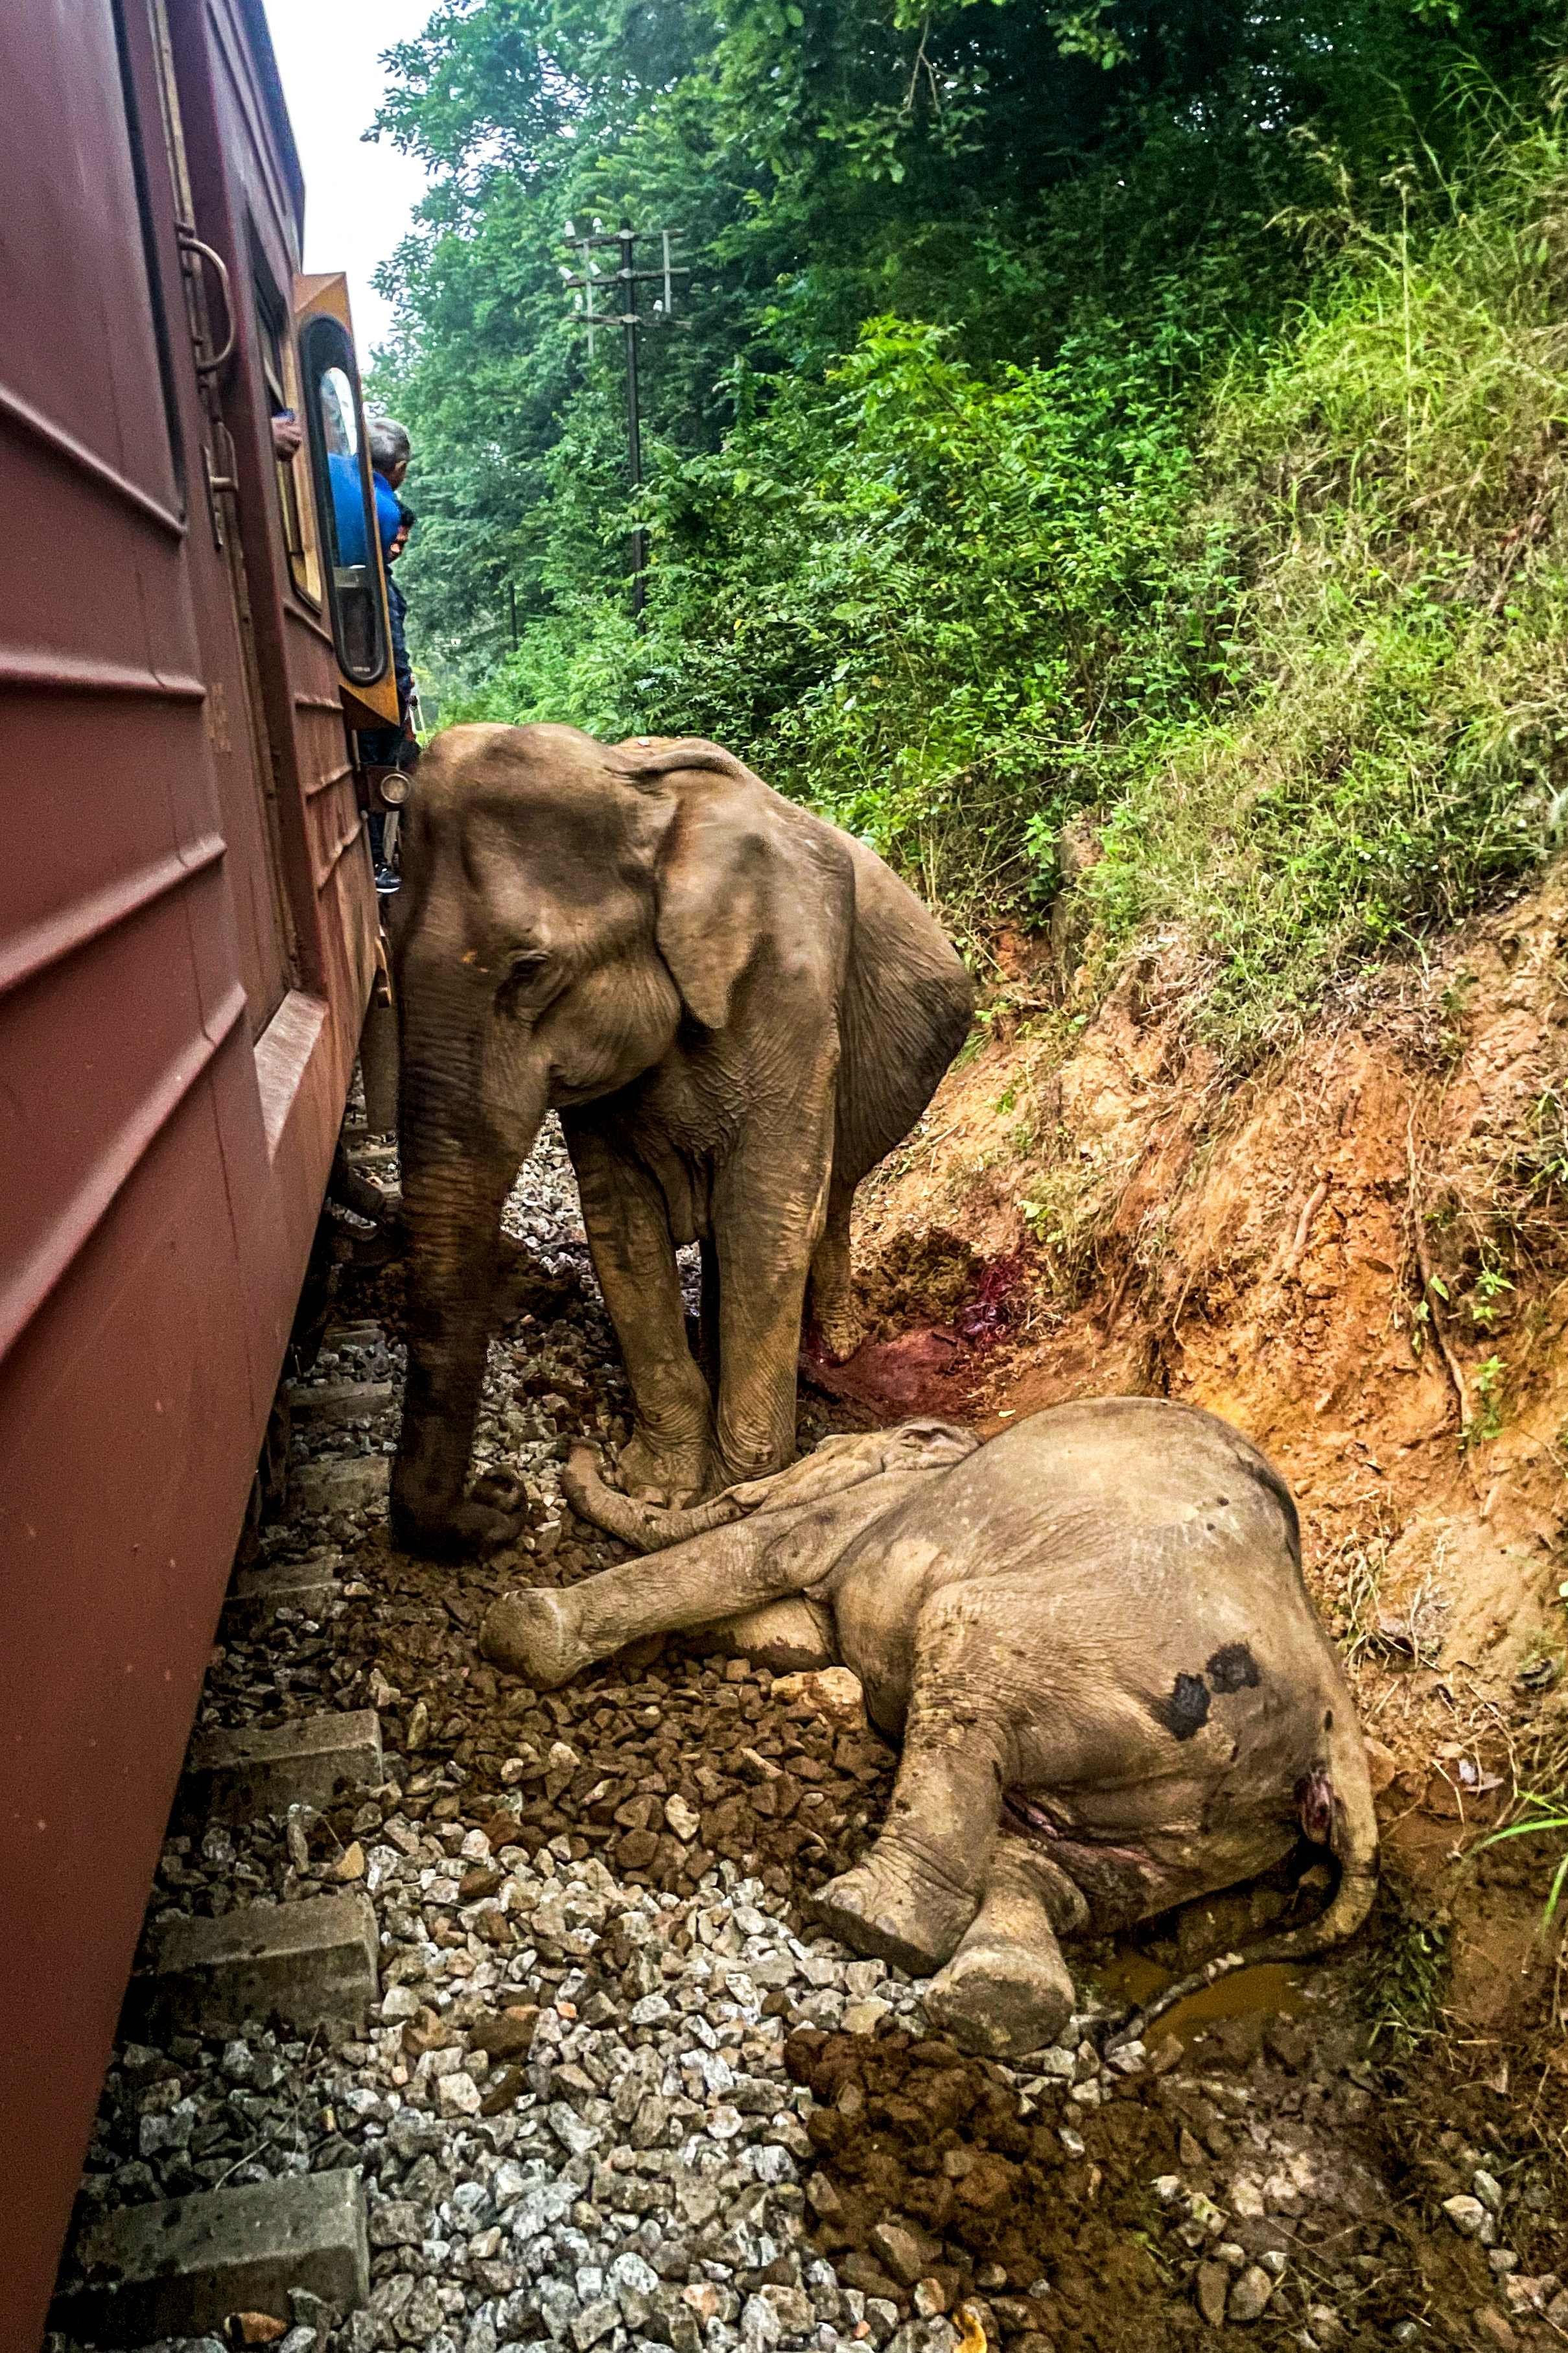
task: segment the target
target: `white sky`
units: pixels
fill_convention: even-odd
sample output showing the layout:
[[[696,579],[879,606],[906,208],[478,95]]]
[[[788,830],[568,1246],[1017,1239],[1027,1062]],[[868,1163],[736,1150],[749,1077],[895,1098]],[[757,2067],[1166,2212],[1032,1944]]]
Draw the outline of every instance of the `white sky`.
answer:
[[[419,165],[384,142],[363,144],[362,139],[380,103],[385,79],[378,53],[421,32],[433,10],[433,0],[264,0],[306,184],[304,268],[310,271],[346,270],[357,343],[363,361],[389,332],[390,308],[371,288],[372,274],[398,246],[426,182]]]

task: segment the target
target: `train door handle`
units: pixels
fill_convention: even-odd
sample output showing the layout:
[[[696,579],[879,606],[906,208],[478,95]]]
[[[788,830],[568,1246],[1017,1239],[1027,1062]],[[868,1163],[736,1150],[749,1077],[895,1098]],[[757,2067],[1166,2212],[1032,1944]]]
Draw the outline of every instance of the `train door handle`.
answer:
[[[195,363],[198,375],[216,374],[232,356],[237,343],[237,319],[228,269],[222,256],[182,223],[175,231],[182,253],[210,264],[216,275],[223,293],[226,333],[221,347],[210,356],[196,355]]]

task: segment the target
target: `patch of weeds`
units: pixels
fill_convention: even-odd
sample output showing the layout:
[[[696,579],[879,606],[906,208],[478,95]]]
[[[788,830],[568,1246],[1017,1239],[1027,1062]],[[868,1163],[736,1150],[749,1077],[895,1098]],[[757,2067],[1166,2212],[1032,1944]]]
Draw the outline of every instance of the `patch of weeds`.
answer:
[[[1436,2031],[1451,1965],[1451,1925],[1445,1915],[1422,1905],[1413,1890],[1395,1874],[1384,1869],[1374,1919],[1375,1940],[1361,1968],[1356,1994],[1372,2024],[1370,2044],[1382,2043],[1395,2057],[1406,2056]]]
[[[1478,1328],[1489,1332],[1495,1325],[1500,1314],[1506,1313],[1506,1295],[1514,1293],[1515,1284],[1505,1276],[1496,1260],[1495,1253],[1489,1249],[1485,1253],[1468,1303],[1471,1320]]]
[[[970,1036],[980,1035],[987,1039],[1000,1031],[1005,1036],[1010,1033],[1010,1025],[1015,1021],[1018,1009],[1015,1000],[1004,993],[997,995],[977,1008],[974,1015],[974,1028]]]
[[[1560,1788],[1550,1791],[1521,1789],[1516,1801],[1513,1819],[1482,1836],[1469,1852],[1473,1855],[1500,1844],[1523,1838],[1546,1838],[1559,1850],[1541,1920],[1542,1934],[1552,1926],[1568,1883],[1568,1792]]]
[[[1341,1614],[1335,1630],[1344,1648],[1347,1663],[1354,1664],[1366,1650],[1380,1642],[1380,1596],[1382,1580],[1387,1565],[1389,1540],[1382,1532],[1366,1544],[1348,1546],[1344,1556],[1344,1581],[1340,1601]]]
[[[1463,1052],[1466,1041],[1463,1025],[1468,1010],[1468,997],[1476,985],[1476,975],[1467,970],[1461,970],[1453,976],[1440,992],[1437,1009],[1441,1025],[1437,1039],[1438,1060],[1444,1067],[1452,1068]]]
[[[1073,1295],[1091,1260],[1094,1240],[1105,1204],[1104,1168],[1089,1159],[1065,1156],[1037,1172],[1018,1208],[1028,1232],[1043,1256],[1052,1286],[1059,1298]],[[1058,1147],[1066,1146],[1066,1138],[1058,1133]]]
[[[1555,1085],[1547,1087],[1531,1106],[1532,1146],[1531,1156],[1534,1190],[1542,1195],[1559,1193],[1568,1187],[1568,1100]]]
[[[1466,1445],[1489,1442],[1498,1437],[1503,1426],[1504,1413],[1504,1388],[1507,1368],[1504,1359],[1494,1354],[1487,1358],[1476,1371],[1473,1383],[1478,1408],[1464,1427],[1464,1441]]]

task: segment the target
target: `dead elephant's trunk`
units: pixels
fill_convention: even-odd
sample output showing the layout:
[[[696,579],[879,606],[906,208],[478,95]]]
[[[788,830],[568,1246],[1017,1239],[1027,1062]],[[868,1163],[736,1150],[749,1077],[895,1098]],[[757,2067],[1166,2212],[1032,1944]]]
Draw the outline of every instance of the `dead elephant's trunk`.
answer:
[[[573,1446],[562,1475],[563,1492],[578,1515],[643,1553],[661,1550],[742,1517],[748,1507],[741,1498],[748,1490],[733,1489],[704,1504],[683,1510],[662,1510],[631,1498],[605,1483],[592,1450],[584,1444]]]

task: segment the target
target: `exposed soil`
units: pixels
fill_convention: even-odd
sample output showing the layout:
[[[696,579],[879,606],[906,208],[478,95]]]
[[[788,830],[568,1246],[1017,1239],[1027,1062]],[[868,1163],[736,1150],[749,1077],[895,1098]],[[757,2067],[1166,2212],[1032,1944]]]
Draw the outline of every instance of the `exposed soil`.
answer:
[[[1211,2330],[1186,2289],[1193,2252],[1207,2253],[1222,2307],[1235,2279],[1257,2265],[1271,2299],[1276,2272],[1332,2280],[1358,2254],[1376,2259],[1330,2307],[1342,2327],[1388,2325],[1447,2297],[1473,2302],[1489,2279],[1466,2280],[1443,2242],[1406,2242],[1387,2209],[1367,2092],[1340,2080],[1299,2025],[1266,2026],[1261,2018],[1226,2048],[1205,2049],[1202,2081],[1179,2067],[1150,2085],[1131,2078],[1079,2117],[1076,2149],[1050,2124],[1027,2121],[1006,2078],[936,2037],[797,2034],[785,2048],[788,2063],[821,2104],[807,2124],[825,2168],[806,2185],[818,2242],[858,2284],[894,2298],[917,2262],[946,2299],[976,2305],[987,2338],[1036,2337],[1092,2353],[1199,2343]],[[1193,2200],[1211,2180],[1225,2194],[1207,2144],[1228,2158],[1249,2105],[1277,2123],[1286,2104],[1300,2122],[1279,2143],[1318,2197],[1311,2231],[1280,2214],[1237,2219],[1216,2243],[1193,2218]],[[1438,2281],[1421,2276],[1421,2252],[1429,2253]],[[1354,2039],[1341,2033],[1337,2058],[1348,2061]],[[1319,2318],[1320,2342],[1335,2333]]]
[[[1086,2012],[1038,2073],[971,2061],[921,2028],[918,1992],[815,1936],[800,1898],[861,1852],[886,1809],[893,1756],[838,1694],[679,1647],[623,1655],[546,1698],[479,1662],[474,1635],[489,1600],[508,1583],[574,1580],[623,1556],[561,1503],[555,1468],[572,1438],[624,1435],[626,1393],[549,1142],[487,1388],[477,1467],[524,1472],[528,1531],[510,1553],[437,1570],[393,1553],[374,1491],[279,1523],[268,1549],[331,1562],[349,1598],[330,1629],[298,1628],[287,1657],[233,1643],[215,1657],[203,1721],[280,1722],[326,1697],[381,1711],[389,1783],[308,1823],[255,1828],[239,1891],[174,1841],[162,1886],[191,1909],[342,1880],[359,1840],[421,1838],[455,1859],[451,1891],[419,1902],[386,1883],[382,1931],[425,2005],[414,2025],[489,2035],[487,2004],[539,2005],[558,2036],[616,2035],[645,1962],[616,1923],[640,1891],[668,1907],[772,1905],[792,1957],[755,1982],[744,2047],[759,2070],[770,2029],[812,2102],[800,2147],[811,2255],[692,2246],[675,2328],[617,2307],[496,2285],[506,2251],[447,2278],[433,2336],[392,2309],[419,2263],[401,2242],[377,2257],[380,2306],[345,2344],[500,2353],[513,2341],[827,2352],[842,2338],[907,2353],[980,2353],[973,2330],[1015,2353],[1113,2353],[1218,2341],[1287,2346],[1546,2346],[1568,2339],[1568,2249],[1558,2221],[1568,2088],[1554,1946],[1537,1932],[1558,1845],[1549,1838],[1470,1852],[1525,1789],[1563,1787],[1561,1430],[1568,1408],[1556,1109],[1568,1053],[1561,957],[1568,891],[1563,876],[1457,941],[1424,977],[1388,976],[1267,1070],[1228,1087],[1187,1027],[1183,972],[1154,964],[1083,1019],[1037,958],[907,1147],[863,1196],[858,1257],[879,1335],[846,1366],[809,1366],[800,1433],[931,1409],[990,1430],[1061,1398],[1139,1389],[1213,1407],[1268,1449],[1301,1497],[1312,1588],[1345,1649],[1381,1782],[1388,1868],[1379,1912],[1359,1951],[1311,1974],[1251,1971],[1165,2022],[1151,2050],[1106,2065],[1092,2017],[1315,1900],[1289,1873],[1145,1927],[1120,1951],[1071,1952]],[[358,1478],[395,1432],[400,1275],[345,1275],[324,1379],[391,1380],[388,1402],[351,1431],[302,1420],[296,1451]],[[588,2099],[578,2064],[497,2049],[473,2136],[532,2133],[527,2096]],[[601,1929],[545,1934],[495,1890],[527,1867],[610,1874]],[[360,2164],[389,2198],[415,2198],[418,2165],[336,2096],[338,2123],[298,2145],[301,2165]],[[363,2060],[367,2097],[398,2087],[396,2035]],[[177,2151],[158,2186],[196,2187],[230,2158],[218,2138],[179,2178]],[[102,2163],[128,2167],[107,2104]],[[584,2172],[606,2197],[621,2146]]]
[[[845,2280],[906,2323],[977,2297],[993,2343],[1043,2337],[1060,2353],[1247,2334],[1262,2343],[1549,2344],[1562,2336],[1554,2158],[1566,2104],[1538,1915],[1551,1859],[1519,1844],[1489,1852],[1456,1877],[1452,1856],[1514,1787],[1496,1761],[1555,1737],[1552,1695],[1494,1670],[1482,1703],[1449,1663],[1454,1630],[1475,1594],[1405,1572],[1396,1497],[1439,1537],[1485,1524],[1436,1351],[1417,1352],[1405,1124],[1413,1105],[1453,1101],[1413,1047],[1422,1010],[1395,997],[1371,1039],[1321,1042],[1210,1113],[1215,1137],[1173,1079],[1152,1113],[1135,1087],[1117,1102],[1104,1071],[1173,1054],[1122,1006],[1104,1017],[1125,1052],[1092,1036],[1052,1076],[1060,1101],[1145,1124],[1133,1170],[1161,1161],[1172,1207],[1161,1250],[1144,1261],[1153,1178],[1105,1193],[1092,1248],[1065,1271],[1018,1209],[1039,1169],[984,1163],[984,1111],[1028,1068],[1031,1039],[990,1047],[951,1079],[926,1125],[948,1135],[872,1190],[860,1240],[883,1336],[845,1367],[808,1366],[802,1442],[828,1424],[936,1409],[991,1430],[1059,1396],[1159,1388],[1223,1409],[1266,1442],[1302,1488],[1316,1591],[1350,1644],[1363,1706],[1378,1732],[1393,1871],[1365,1951],[1308,1979],[1258,1972],[1179,2015],[1146,2069],[1118,2077],[1086,2042],[1074,2084],[974,2063],[889,2018],[854,2035],[796,2031],[786,2056],[819,2103],[807,2126],[824,2162],[810,2189],[815,2239]],[[419,1762],[449,1756],[467,1776],[458,1819],[478,1822],[510,1806],[516,1842],[601,1856],[621,1880],[686,1895],[719,1859],[794,1902],[861,1851],[885,1808],[893,1760],[882,1742],[730,1661],[621,1657],[546,1700],[476,1662],[471,1634],[490,1595],[516,1577],[568,1582],[621,1554],[554,1504],[521,1555],[447,1571],[359,1554],[377,1603],[339,1629],[344,1654],[428,1713]],[[602,1403],[609,1340],[588,1282],[554,1314],[508,1333],[513,1388],[549,1401],[556,1428],[617,1434]],[[1131,1998],[1281,1915],[1292,1899],[1288,1875],[1146,1928],[1122,1953],[1078,1954],[1085,1982]],[[925,2288],[894,2274],[879,2248],[889,2223],[931,2234]],[[1468,2238],[1443,2208],[1480,2177],[1499,2181],[1504,2213]],[[1395,1143],[1364,1169],[1356,1124],[1374,1110]],[[1463,1263],[1446,1228],[1425,1227],[1424,1246],[1451,1270]],[[1456,1181],[1428,1145],[1423,1206]],[[699,1825],[683,1841],[667,1825],[671,1796]],[[1480,1573],[1518,1561],[1490,1531]],[[505,1793],[499,1774],[520,1753],[528,1776]],[[376,1302],[395,1328],[395,1270]],[[799,2005],[777,1995],[772,2007],[799,2030]]]
[[[1508,2277],[1478,2243],[1426,2236],[1414,2222],[1457,2193],[1463,2137],[1554,2168],[1563,2120],[1559,1938],[1542,1934],[1542,1911],[1564,1841],[1543,1836],[1478,1852],[1478,1835],[1519,1816],[1522,1793],[1560,1794],[1568,1778],[1568,1724],[1563,1700],[1568,1392],[1562,1103],[1568,1088],[1568,878],[1560,865],[1542,886],[1449,941],[1426,971],[1374,975],[1300,1043],[1241,1082],[1226,1082],[1188,1022],[1189,978],[1174,948],[1134,975],[1092,1016],[1037,948],[980,1048],[950,1075],[912,1141],[862,1193],[857,1258],[878,1334],[850,1364],[815,1375],[849,1409],[941,1411],[992,1432],[1026,1412],[1085,1394],[1162,1393],[1221,1412],[1267,1449],[1302,1505],[1309,1582],[1346,1653],[1382,1790],[1387,1891],[1366,1952],[1342,1974],[1342,2014],[1372,2034],[1373,2116],[1335,2120],[1336,2142],[1386,2187],[1389,2203],[1344,2252],[1368,2278],[1354,2325],[1383,2333],[1416,2311],[1442,2342],[1529,2342],[1530,2316],[1489,2300]],[[1562,2262],[1546,2170],[1532,2176],[1543,2217],[1526,2269]],[[1254,2066],[1254,2093],[1267,2113],[1279,2093]],[[1086,2347],[1118,2338],[1079,2315]]]

